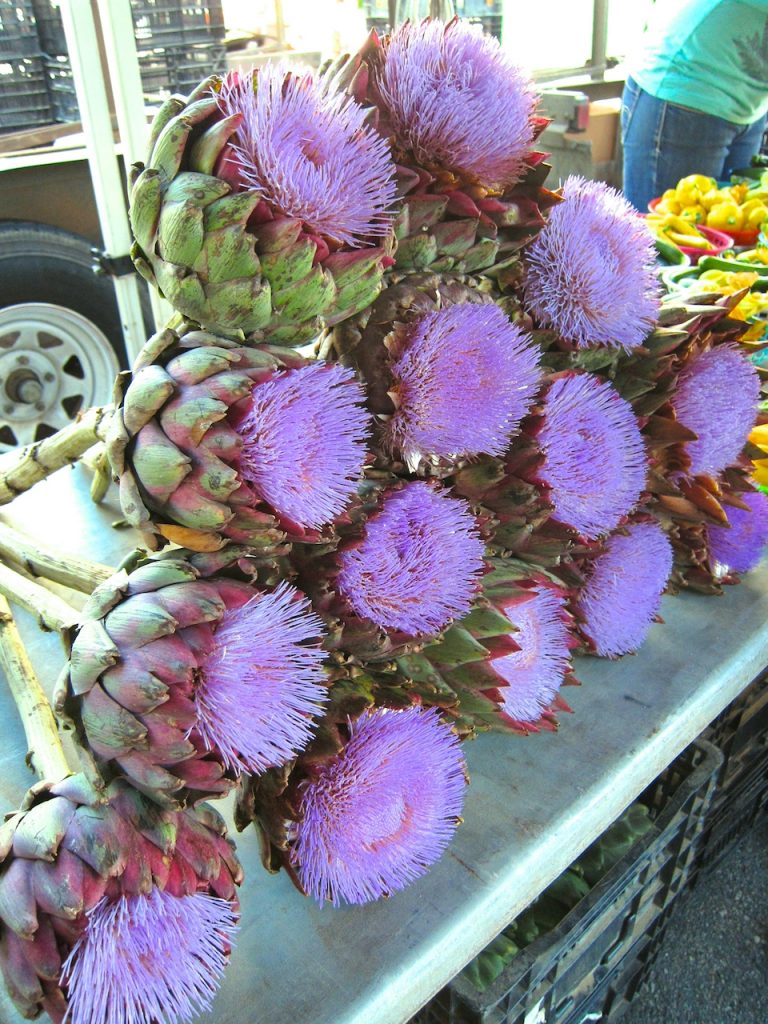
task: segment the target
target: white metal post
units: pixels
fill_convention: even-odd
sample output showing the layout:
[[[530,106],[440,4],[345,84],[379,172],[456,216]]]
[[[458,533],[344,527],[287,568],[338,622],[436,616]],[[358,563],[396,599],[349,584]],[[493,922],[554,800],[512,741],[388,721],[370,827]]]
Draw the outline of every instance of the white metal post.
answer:
[[[130,0],[98,0],[99,16],[123,154],[126,167],[138,162],[144,162],[147,157],[146,149],[149,133],[140,70],[137,53]],[[149,293],[156,327],[160,329],[172,316],[173,308],[168,302],[161,298],[155,289],[150,288]]]
[[[107,61],[107,70],[111,85],[124,159],[127,165],[146,160],[146,147],[149,134],[144,103],[142,85],[134,34],[130,0],[98,0],[99,18]]]
[[[61,12],[85,138],[92,181],[104,247],[108,255],[115,257],[127,255],[132,245],[123,184],[113,138],[112,126],[93,13],[90,0],[62,0]],[[113,278],[128,359],[133,360],[146,339],[137,276],[130,274]]]

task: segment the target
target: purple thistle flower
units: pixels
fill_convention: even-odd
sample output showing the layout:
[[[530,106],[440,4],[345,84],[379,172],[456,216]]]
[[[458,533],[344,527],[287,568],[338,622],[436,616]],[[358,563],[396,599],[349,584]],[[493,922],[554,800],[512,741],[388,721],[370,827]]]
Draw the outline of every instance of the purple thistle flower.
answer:
[[[741,495],[741,499],[749,506],[749,510],[729,506],[728,518],[731,528],[713,525],[708,526],[708,535],[710,552],[713,559],[730,570],[742,573],[748,572],[757,566],[768,543],[768,496],[760,491]]]
[[[503,608],[504,613],[516,630],[512,638],[520,647],[519,651],[493,660],[493,669],[509,685],[499,687],[504,712],[513,720],[523,723],[536,723],[551,705],[571,667],[571,635],[565,613],[566,603],[563,594],[549,587],[539,586],[529,592],[531,596],[522,601],[511,603]]]
[[[639,425],[631,407],[610,385],[589,374],[580,374],[555,379],[545,399],[544,421],[537,438],[545,459],[539,470],[540,479],[550,490],[549,498],[553,505],[555,518],[592,540],[615,528],[623,517],[635,506],[645,485],[647,460]]]
[[[395,169],[388,143],[369,123],[367,111],[347,95],[326,90],[309,74],[299,77],[280,66],[267,65],[256,72],[227,77],[220,92],[220,106],[225,116],[240,113],[244,116],[233,149],[239,168],[239,177],[245,187],[258,192],[279,213],[302,221],[312,231],[354,248],[365,244],[373,237],[387,235],[392,223],[391,207],[396,196]]]
[[[449,496],[447,492],[417,480],[385,494],[379,510],[368,520],[362,542],[339,553],[338,589],[358,615],[371,620],[382,628],[399,630],[411,636],[436,634],[452,620],[469,613],[483,565],[484,546],[467,502]]]
[[[342,752],[324,765],[305,785],[292,859],[305,890],[320,902],[362,904],[402,889],[426,872],[451,842],[461,812],[466,781],[465,764],[458,740],[434,708],[427,710],[413,707],[402,710],[381,709],[367,712],[349,724],[350,738]]]
[[[736,461],[755,422],[760,389],[758,374],[748,359],[735,345],[724,344],[694,356],[680,375],[676,389],[670,400],[679,423],[698,434],[697,440],[687,442],[686,447],[691,460],[690,475],[706,474],[717,475]]]
[[[269,380],[253,388],[249,409],[236,428],[244,441],[240,456],[240,471],[257,495],[269,504],[284,518],[304,528],[320,528],[343,511],[356,491],[366,457],[370,418],[364,408],[365,395],[352,370],[340,366],[317,362],[306,366],[277,373]]]
[[[267,768],[280,766],[305,747],[314,730],[314,717],[328,698],[324,667],[325,653],[319,645],[307,646],[306,642],[324,636],[324,627],[318,616],[311,611],[309,600],[284,581],[271,593],[261,594],[240,607],[227,609],[214,632],[213,647],[202,657],[195,701],[198,719],[196,727],[208,750],[218,751],[227,767],[237,772],[263,773]]]
[[[376,83],[381,104],[385,109],[398,143],[412,152],[417,164],[446,169],[468,177],[486,187],[498,188],[514,184],[521,177],[524,157],[532,145],[534,134],[533,117],[538,98],[532,80],[501,48],[499,42],[466,22],[427,20],[418,24],[409,22],[396,29],[386,47],[384,64]]]
[[[85,933],[75,945],[62,970],[61,984],[68,986],[69,1009],[65,1020],[70,1024],[168,1024],[191,1021],[197,1013],[210,1008],[227,961],[227,954],[236,930],[236,917],[229,902],[199,893],[178,897],[156,889],[149,894],[102,899],[90,912]]]
[[[672,570],[673,556],[671,545],[664,531],[654,522],[639,522],[630,526],[626,533],[616,533],[608,541],[604,550],[591,564],[587,581],[575,597],[575,606],[583,620],[581,629],[594,644],[597,655],[604,657],[614,657],[636,651],[644,641],[660,605],[661,597]]]
[[[504,452],[514,431],[528,411],[540,379],[538,349],[532,345],[529,336],[511,322],[498,306],[468,304],[457,304],[427,314],[411,324],[396,352],[392,370],[397,409],[384,428],[388,447],[401,453],[406,463],[415,469],[421,460],[432,457],[455,458],[484,453],[498,456]]]
[[[581,348],[600,345],[630,349],[638,347],[653,328],[659,307],[661,290],[655,270],[655,251],[652,237],[645,224],[622,195],[603,183],[570,176],[563,187],[564,202],[552,208],[547,225],[526,250],[525,297],[528,308],[544,326],[554,329],[564,341]]]

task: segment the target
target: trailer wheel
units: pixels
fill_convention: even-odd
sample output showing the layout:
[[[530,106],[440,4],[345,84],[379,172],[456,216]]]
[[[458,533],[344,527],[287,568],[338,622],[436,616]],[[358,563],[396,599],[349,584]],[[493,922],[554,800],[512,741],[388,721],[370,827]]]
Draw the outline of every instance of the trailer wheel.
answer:
[[[56,432],[89,405],[109,401],[116,372],[126,362],[119,316],[112,281],[93,274],[89,240],[44,225],[11,221],[0,224],[0,450],[42,439]]]

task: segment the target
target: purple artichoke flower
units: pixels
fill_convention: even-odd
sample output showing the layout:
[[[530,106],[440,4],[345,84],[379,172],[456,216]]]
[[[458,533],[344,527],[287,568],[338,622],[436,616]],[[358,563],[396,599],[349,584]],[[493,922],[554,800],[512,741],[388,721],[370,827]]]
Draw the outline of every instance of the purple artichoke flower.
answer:
[[[417,163],[431,169],[444,169],[494,189],[514,184],[521,176],[524,158],[534,139],[533,117],[538,98],[532,80],[504,53],[496,39],[484,34],[480,28],[458,20],[447,23],[427,19],[419,24],[407,23],[398,28],[385,44],[385,62],[376,83],[378,98],[400,147],[410,151]]]
[[[713,525],[708,526],[708,534],[710,553],[713,559],[729,570],[744,573],[756,567],[762,556],[768,541],[768,496],[760,491],[741,495],[741,499],[749,506],[749,510],[732,507],[728,507],[728,517],[731,528]]]
[[[24,1019],[36,1019],[44,1009],[55,1024],[178,1024],[211,1005],[231,950],[239,914],[237,890],[243,875],[223,820],[209,804],[199,804],[184,813],[163,811],[127,783],[117,780],[98,790],[80,773],[53,784],[39,783],[25,796],[21,812],[7,816],[0,853],[0,968],[9,992]]]
[[[392,356],[393,400],[397,410],[385,425],[385,439],[390,449],[401,454],[406,463],[414,469],[422,459],[437,457],[452,459],[483,453],[500,456],[531,405],[539,380],[538,351],[523,332],[497,306],[464,303],[428,313],[410,325]]]
[[[530,591],[524,600],[503,605],[504,613],[516,630],[512,637],[521,650],[493,660],[492,668],[508,685],[498,687],[505,715],[516,722],[535,726],[551,706],[571,667],[572,634],[569,628],[565,597],[562,592],[551,587],[540,585]]]
[[[69,988],[69,1010],[66,1019],[69,1024],[149,1024],[188,1021],[211,1006],[227,962],[227,951],[237,929],[235,915],[229,902],[200,892],[178,897],[154,888],[149,894],[112,899],[105,897],[88,913],[88,925],[63,966],[61,982]]]
[[[660,286],[656,275],[653,239],[645,224],[628,202],[615,190],[602,183],[570,176],[563,187],[564,201],[550,211],[548,223],[526,251],[525,296],[527,307],[544,326],[554,329],[563,340],[579,348],[601,345],[631,349],[638,347],[653,328],[660,302]]]
[[[226,610],[215,630],[212,647],[202,656],[195,695],[196,727],[208,750],[216,750],[229,770],[260,773],[273,766],[281,765],[306,746],[314,729],[314,718],[328,696],[323,664],[326,654],[319,645],[307,646],[306,642],[325,635],[321,620],[310,609],[309,600],[289,584],[281,583],[274,592],[259,594],[246,604]]]
[[[228,158],[241,187],[261,193],[275,211],[303,222],[310,231],[351,247],[363,245],[372,238],[388,234],[392,223],[391,207],[396,195],[395,170],[387,141],[370,125],[367,111],[350,97],[326,89],[311,75],[290,75],[284,67],[267,65],[256,72],[230,76],[223,82],[219,102],[224,116],[242,115],[242,121]]]
[[[724,344],[696,355],[688,364],[679,377],[676,389],[670,400],[679,423],[698,434],[697,440],[688,442],[686,446],[691,462],[690,475],[706,474],[717,475],[736,461],[755,422],[760,386],[758,374],[747,358],[734,344]]]
[[[435,635],[453,619],[461,617],[470,610],[483,566],[484,546],[467,502],[425,482],[416,481],[385,494],[380,509],[368,520],[362,540],[340,552],[337,588],[358,615],[386,629],[396,629],[410,636]]]
[[[575,607],[582,620],[581,629],[594,646],[596,653],[603,657],[615,657],[636,651],[644,641],[660,605],[661,597],[672,570],[673,556],[671,545],[665,533],[656,522],[642,521],[632,525],[624,532],[616,533],[608,540],[604,550],[589,566],[587,582],[575,597]]]
[[[307,781],[302,796],[302,820],[298,825],[292,859],[305,890],[319,901],[361,904],[399,890],[423,874],[439,858],[451,840],[461,812],[466,779],[464,759],[457,739],[435,710],[413,707],[402,710],[380,709],[366,713],[349,724],[350,738],[340,754],[325,764]]]
[[[638,423],[631,407],[610,384],[588,374],[558,377],[552,384],[545,399],[543,424],[539,430],[538,441],[545,459],[538,471],[540,480],[550,489],[549,499],[554,507],[554,518],[592,540],[614,529],[636,504],[645,485],[647,466],[646,452]]]
[[[236,428],[243,441],[239,464],[241,474],[256,494],[274,508],[283,519],[303,528],[319,528],[343,511],[355,493],[367,454],[366,445],[371,418],[363,408],[365,396],[351,369],[319,362],[278,373],[252,390],[250,406]]]

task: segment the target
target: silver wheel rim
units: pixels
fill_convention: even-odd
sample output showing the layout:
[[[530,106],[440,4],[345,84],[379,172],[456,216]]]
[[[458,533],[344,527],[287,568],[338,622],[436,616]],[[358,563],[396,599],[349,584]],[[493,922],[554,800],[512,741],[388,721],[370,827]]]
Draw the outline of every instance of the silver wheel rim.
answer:
[[[0,451],[43,439],[70,423],[79,412],[94,404],[108,402],[119,366],[116,355],[104,333],[91,321],[77,312],[61,306],[44,303],[24,303],[0,309]]]

